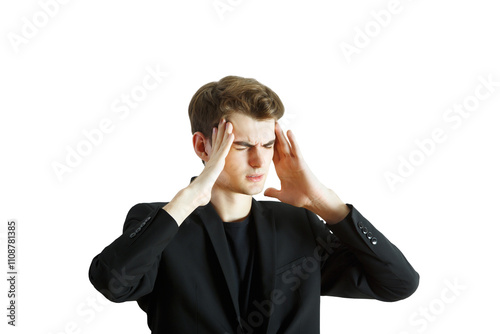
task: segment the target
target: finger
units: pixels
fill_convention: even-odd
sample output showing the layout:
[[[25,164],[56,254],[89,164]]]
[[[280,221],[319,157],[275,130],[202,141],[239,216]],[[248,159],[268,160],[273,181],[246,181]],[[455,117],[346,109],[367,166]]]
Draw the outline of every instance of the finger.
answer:
[[[280,151],[280,157],[290,155],[290,147],[282,129],[276,121],[277,126],[277,130],[276,132],[278,140],[278,148]]]
[[[275,132],[276,136],[275,143],[275,147],[279,160],[283,159],[286,155],[286,143],[283,136],[282,130],[278,123],[276,122]]]
[[[267,188],[264,193],[264,195],[269,197],[278,198],[280,191],[274,188]]]
[[[226,120],[224,118],[220,118],[222,119],[219,121],[218,127],[216,131],[215,141],[213,143],[213,149],[220,147],[221,142],[224,137],[225,129],[225,124]]]
[[[228,155],[231,146],[234,140],[234,134],[232,133],[233,129],[232,123],[228,122],[226,124],[226,129],[223,142],[221,143],[224,157]]]
[[[233,130],[233,126],[231,122],[227,121],[226,120],[226,124],[225,126],[226,132],[227,134],[231,134]]]
[[[290,143],[292,155],[296,156],[297,157],[302,158],[302,155],[298,144],[295,136],[291,130],[288,130],[287,133]]]
[[[281,159],[279,147],[279,131],[278,124],[276,121],[275,128],[275,142],[273,146],[274,148],[273,160],[275,164]]]
[[[276,166],[279,163],[280,159],[280,155],[279,151],[277,147],[278,146],[276,142],[273,148],[274,151],[273,156],[273,162]]]
[[[220,147],[225,136],[226,128],[226,119],[224,118],[220,120],[219,127],[217,138],[219,146]]]
[[[211,145],[213,151],[215,145],[217,132],[217,127],[213,127],[212,131],[211,144]]]

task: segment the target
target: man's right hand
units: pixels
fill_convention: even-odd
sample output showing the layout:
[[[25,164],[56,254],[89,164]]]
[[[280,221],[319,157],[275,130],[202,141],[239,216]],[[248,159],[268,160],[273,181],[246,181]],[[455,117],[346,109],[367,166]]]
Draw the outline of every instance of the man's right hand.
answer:
[[[194,188],[200,196],[199,200],[197,202],[198,206],[207,205],[210,201],[212,188],[224,168],[226,155],[227,156],[234,139],[233,129],[232,124],[224,119],[221,119],[218,126],[213,128],[212,135],[211,152],[209,161],[205,163],[205,166],[202,172],[188,187]]]
[[[209,203],[211,198],[211,193],[213,186],[224,168],[225,163],[225,159],[234,140],[233,128],[231,123],[226,121],[222,118],[217,127],[213,127],[211,149],[209,161],[205,163],[205,167],[200,175],[196,179],[191,182],[189,186],[179,191],[169,203],[162,208],[173,217],[179,225],[199,206],[205,205]]]

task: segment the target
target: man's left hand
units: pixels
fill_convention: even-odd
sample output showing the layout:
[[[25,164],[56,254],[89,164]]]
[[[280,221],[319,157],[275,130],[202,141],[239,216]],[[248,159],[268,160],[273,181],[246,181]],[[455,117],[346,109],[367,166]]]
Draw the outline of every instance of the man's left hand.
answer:
[[[349,209],[334,192],[323,185],[310,170],[303,157],[295,137],[291,130],[287,130],[288,142],[283,131],[276,121],[275,130],[276,138],[274,148],[273,160],[277,174],[281,182],[281,191],[274,188],[267,188],[263,195],[276,198],[282,202],[290,204],[297,207],[303,207],[312,211],[324,219],[328,223],[333,224],[339,222],[349,213]]]

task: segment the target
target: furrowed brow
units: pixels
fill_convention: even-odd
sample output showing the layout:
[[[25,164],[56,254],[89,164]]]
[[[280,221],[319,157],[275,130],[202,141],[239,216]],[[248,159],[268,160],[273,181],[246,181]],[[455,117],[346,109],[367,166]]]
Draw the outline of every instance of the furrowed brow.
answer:
[[[255,146],[247,142],[243,141],[233,141],[234,146],[235,145],[248,147],[252,147]]]
[[[247,142],[243,141],[234,141],[233,144],[241,146],[249,147],[253,147],[256,145],[253,145]],[[263,145],[264,146],[269,146],[275,143],[275,139],[274,139]]]

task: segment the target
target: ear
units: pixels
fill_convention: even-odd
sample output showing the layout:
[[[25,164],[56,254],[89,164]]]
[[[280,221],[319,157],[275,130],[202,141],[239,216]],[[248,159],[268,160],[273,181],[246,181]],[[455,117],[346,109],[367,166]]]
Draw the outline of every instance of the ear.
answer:
[[[203,133],[198,131],[193,134],[193,138],[192,139],[193,143],[193,147],[195,152],[199,158],[206,162],[208,162],[212,148],[211,149],[211,144],[209,139],[203,135]]]

